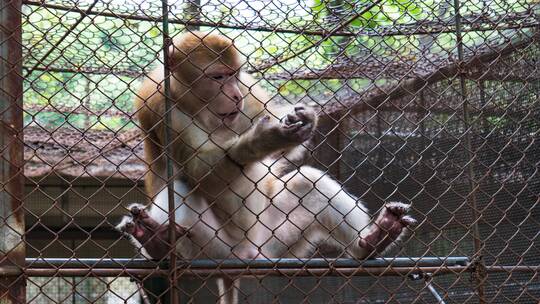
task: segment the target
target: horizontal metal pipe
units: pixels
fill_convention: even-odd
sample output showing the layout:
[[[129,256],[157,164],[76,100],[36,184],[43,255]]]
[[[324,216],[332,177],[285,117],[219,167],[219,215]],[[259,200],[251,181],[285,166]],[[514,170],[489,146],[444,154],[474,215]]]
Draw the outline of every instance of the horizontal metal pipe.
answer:
[[[415,267],[396,267],[392,266],[382,267],[337,267],[315,268],[298,267],[290,268],[248,268],[244,267],[236,268],[182,268],[178,269],[180,277],[205,277],[225,275],[236,276],[356,276],[365,276],[369,275],[390,276],[408,275],[414,273],[432,273],[433,275],[450,274],[459,274],[472,269],[471,267],[458,265],[452,266],[441,266]],[[14,266],[0,267],[0,277],[5,276],[18,276],[24,274],[31,277],[64,277],[93,276],[97,277],[136,276],[143,277],[164,276],[168,275],[168,269],[148,268],[110,268],[83,268],[79,267],[69,268],[54,268],[32,267],[24,270]],[[485,269],[489,272],[510,272],[535,273],[540,272],[540,266],[518,266],[502,265],[500,266],[489,266]]]
[[[118,259],[105,258],[101,259],[97,258],[26,258],[26,268],[51,268],[55,269],[58,268],[126,268],[141,269],[156,268],[167,269],[168,265],[167,261],[160,262],[141,258],[134,259],[126,258],[116,258]]]
[[[308,259],[296,259],[292,258],[244,260],[240,259],[207,259],[185,260],[178,264],[180,268],[198,269],[207,268],[219,269],[234,268],[281,268],[347,268],[370,267],[427,267],[450,266],[466,266],[470,260],[466,257],[449,257],[445,258],[431,257],[403,257],[399,258],[378,258],[366,260],[344,259],[324,259],[320,258]],[[29,268],[79,268],[83,267],[104,268],[158,268],[165,269],[169,267],[166,261],[160,262],[144,259],[131,259],[127,258],[111,259],[79,258],[81,259],[68,258],[28,258],[25,265]]]
[[[468,267],[464,266],[440,266],[438,267],[384,267],[336,268],[315,268],[311,269],[307,268],[261,269],[230,268],[224,269],[179,269],[178,274],[181,277],[195,277],[202,278],[227,275],[228,276],[296,276],[300,277],[305,276],[367,276],[371,275],[386,276],[390,276],[407,275],[416,272],[427,272],[435,274],[433,275],[452,273],[456,274],[466,271]],[[168,270],[162,269],[148,269],[126,268],[122,269],[108,268],[61,268],[57,269],[45,268],[29,268],[24,271],[25,275],[31,277],[77,277],[84,276],[103,277],[134,276],[143,277],[168,276]],[[15,267],[0,267],[0,276],[17,276],[23,274],[22,270]]]
[[[361,35],[380,36],[410,35],[429,34],[454,33],[455,29],[453,25],[442,22],[438,25],[425,25],[416,23],[399,25],[397,29],[395,24],[392,28],[385,28],[383,31],[365,30],[361,32],[355,31],[338,31],[334,36],[357,36]],[[311,30],[307,28],[295,29],[290,29],[282,27],[270,27],[259,24],[252,25],[248,24],[229,24],[222,22],[191,20],[185,20],[177,18],[171,18],[168,22],[188,26],[201,26],[269,32],[323,36],[327,36],[328,32],[323,30]],[[46,3],[42,1],[23,0],[23,4],[28,5],[37,6],[41,8],[51,9],[89,15],[95,15],[126,20],[131,20],[155,22],[162,22],[161,16],[150,16],[132,13],[118,13],[105,10],[92,10],[87,12],[83,9],[77,7]],[[533,28],[539,25],[533,19],[524,21],[514,18],[508,18],[508,20],[492,20],[490,23],[478,21],[481,16],[477,15],[470,15],[463,19],[462,24],[469,26],[462,29],[461,32],[478,31],[488,31],[497,30]],[[495,23],[499,23],[496,28],[491,25]],[[524,17],[533,17],[525,15]]]

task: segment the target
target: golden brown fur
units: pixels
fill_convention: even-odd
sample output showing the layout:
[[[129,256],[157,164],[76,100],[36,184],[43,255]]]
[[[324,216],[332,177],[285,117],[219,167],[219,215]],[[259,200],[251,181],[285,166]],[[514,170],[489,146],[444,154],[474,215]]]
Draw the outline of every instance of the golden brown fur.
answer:
[[[175,40],[175,44],[171,49],[170,56],[172,64],[172,71],[171,84],[173,100],[172,107],[176,107],[188,114],[195,116],[202,106],[191,101],[199,99],[191,90],[189,84],[193,85],[201,77],[208,62],[212,62],[234,68],[239,69],[241,64],[237,50],[230,40],[218,35],[195,32],[183,35]],[[153,198],[166,184],[165,151],[164,141],[165,137],[165,104],[163,67],[159,67],[148,76],[143,82],[135,100],[137,117],[146,136],[144,140],[145,161],[149,166],[149,171],[145,178],[146,193]],[[252,124],[246,118],[253,119],[264,112],[264,107],[268,100],[268,96],[255,82],[249,75],[241,73],[239,82],[241,92],[249,106],[237,129],[246,129]],[[180,134],[171,127],[172,145],[178,144],[182,146]],[[170,155],[178,162],[183,162],[182,155]],[[188,154],[194,151],[188,147]]]
[[[305,258],[318,244],[331,245],[356,258],[362,258],[381,252],[402,235],[402,230],[415,221],[405,215],[410,206],[398,203],[387,204],[373,225],[362,202],[342,189],[341,185],[322,171],[299,164],[306,151],[302,144],[311,138],[317,125],[317,115],[313,109],[304,105],[274,105],[252,77],[240,71],[242,65],[239,54],[230,40],[220,35],[197,33],[184,34],[176,40],[170,52],[171,118],[170,156],[174,167],[175,220],[189,235],[182,235],[176,245],[176,251],[185,258],[253,258],[259,256],[270,258],[292,257]],[[169,250],[167,246],[151,238],[152,234],[147,228],[167,225],[169,208],[168,195],[163,189],[167,182],[165,166],[165,99],[163,95],[163,67],[159,67],[145,80],[137,97],[137,113],[141,127],[146,134],[144,141],[145,159],[151,169],[144,181],[153,204],[144,217],[144,206],[134,207],[131,218],[127,216],[117,228],[133,236],[134,243],[150,252],[158,252],[161,258]],[[234,284],[234,279],[221,281],[222,303],[233,303],[237,301],[236,292],[230,291]],[[297,167],[287,172],[281,172],[290,159]],[[155,228],[162,238],[167,238],[166,229]]]

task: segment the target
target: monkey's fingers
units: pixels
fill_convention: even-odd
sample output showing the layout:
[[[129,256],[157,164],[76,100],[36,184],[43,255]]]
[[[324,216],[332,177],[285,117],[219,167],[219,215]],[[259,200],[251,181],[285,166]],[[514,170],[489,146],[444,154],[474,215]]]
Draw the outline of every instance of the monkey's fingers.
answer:
[[[144,241],[148,239],[148,237],[151,232],[145,227],[135,222],[131,221],[130,221],[128,222],[127,222],[120,228],[123,233],[131,235],[140,241]]]
[[[409,226],[415,225],[418,222],[410,216],[406,215],[410,208],[410,205],[397,202],[392,202],[386,204],[373,224],[371,225],[367,234],[359,239],[359,246],[365,249],[369,252],[376,254],[381,253],[401,236],[405,229]]]
[[[417,220],[408,215],[401,217],[400,222],[405,226],[416,226],[418,224]]]
[[[305,105],[295,106],[295,112],[298,117],[303,121],[307,123],[308,122],[312,123],[314,125],[317,120],[317,114],[315,110],[313,108],[304,106]]]
[[[287,114],[283,122],[284,125],[286,126],[290,126],[300,122],[301,124],[302,122],[299,116],[292,114]]]
[[[311,124],[306,124],[300,121],[290,126],[284,126],[283,128],[283,132],[286,137],[291,141],[299,144],[309,139],[312,135],[312,133],[313,129]]]
[[[288,129],[286,130],[292,131],[296,130],[302,127],[303,126],[303,122],[301,121],[296,121],[298,122],[291,123],[287,123],[287,122],[283,124],[283,128]]]
[[[147,215],[145,210],[143,207],[136,205],[135,205],[130,208],[130,214],[131,214],[133,218],[146,217],[147,217]]]
[[[390,212],[394,215],[398,217],[400,217],[407,213],[409,211],[410,207],[410,205],[408,204],[397,202],[390,202],[385,205],[385,209]]]
[[[128,221],[130,222],[126,222],[123,226],[120,227],[120,231],[124,232],[122,233],[133,235],[135,231],[135,225],[132,221]]]
[[[141,208],[137,206],[135,206],[130,209],[133,219],[133,220],[137,225],[142,226],[149,230],[151,234],[152,233],[160,229],[164,224],[158,222],[151,217],[146,210]]]
[[[310,139],[313,135],[313,126],[310,122],[309,124],[305,124],[297,133],[299,137],[300,140],[298,141],[303,142]]]

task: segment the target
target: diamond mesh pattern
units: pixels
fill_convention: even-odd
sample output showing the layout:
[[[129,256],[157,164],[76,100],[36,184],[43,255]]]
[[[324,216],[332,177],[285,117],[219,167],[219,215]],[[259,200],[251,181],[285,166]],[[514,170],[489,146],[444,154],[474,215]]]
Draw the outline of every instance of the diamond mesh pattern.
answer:
[[[218,287],[220,279],[241,280],[233,287],[241,303],[436,303],[439,296],[446,303],[538,303],[540,299],[539,267],[540,193],[539,161],[540,157],[540,7],[537,1],[436,0],[430,1],[373,0],[253,1],[236,0],[134,1],[38,1],[24,0],[20,9],[21,22],[23,128],[15,132],[24,143],[24,192],[20,209],[1,211],[0,232],[15,230],[12,218],[24,213],[26,234],[14,238],[26,247],[26,268],[14,271],[9,242],[0,240],[0,274],[26,280],[26,303],[178,303],[211,303],[228,299]],[[271,202],[260,211],[240,206],[221,227],[212,226],[205,214],[226,199],[225,193],[240,197],[262,193],[264,177],[246,179],[255,185],[250,193],[218,189],[224,177],[209,192],[197,183],[189,186],[212,198],[203,211],[184,204],[197,218],[193,234],[200,226],[211,227],[214,237],[185,258],[168,247],[164,258],[151,260],[115,228],[132,203],[149,203],[157,199],[143,188],[152,164],[145,162],[143,140],[150,138],[138,119],[134,100],[143,79],[164,62],[164,41],[194,30],[228,36],[246,61],[242,69],[270,94],[271,103],[280,105],[307,104],[315,109],[320,121],[314,136],[303,144],[309,153],[303,162],[321,173],[310,185],[328,203],[319,209],[308,206],[309,193],[294,193],[295,207],[284,211],[273,201],[292,189],[288,183],[266,200]],[[314,242],[309,233],[334,206],[339,194],[328,195],[322,188],[330,180],[369,208],[371,217],[384,211],[388,201],[411,203],[410,215],[418,221],[410,235],[378,259],[365,262],[350,255],[351,244],[334,239]],[[228,253],[217,258],[206,253],[212,242],[221,241],[237,217],[254,216],[281,244],[283,254],[242,261],[239,244],[226,244]],[[288,220],[290,232],[300,231],[298,241],[292,246],[277,233]],[[294,221],[294,209],[310,213],[308,229]],[[0,97],[12,98],[4,80],[9,70],[0,69]],[[203,177],[171,170],[168,177],[203,181]],[[250,243],[253,226],[231,228]],[[2,165],[14,162],[8,156],[9,141],[2,140]],[[0,298],[19,281],[0,280]],[[276,222],[264,222],[258,215],[277,209]],[[0,67],[11,64],[0,40]],[[298,161],[284,157],[288,172],[296,172]],[[299,257],[294,249],[299,245],[311,248],[310,254]],[[167,152],[191,143],[174,139]],[[168,168],[186,166],[169,155]],[[218,172],[209,160],[203,176]],[[192,149],[194,156],[205,145],[211,143],[210,138]],[[1,1],[0,13],[17,2]],[[301,169],[290,180],[308,178]],[[347,224],[345,211],[334,226]],[[8,33],[11,25],[2,23],[2,33]],[[2,116],[11,110],[2,105]],[[165,115],[158,120],[168,123]]]

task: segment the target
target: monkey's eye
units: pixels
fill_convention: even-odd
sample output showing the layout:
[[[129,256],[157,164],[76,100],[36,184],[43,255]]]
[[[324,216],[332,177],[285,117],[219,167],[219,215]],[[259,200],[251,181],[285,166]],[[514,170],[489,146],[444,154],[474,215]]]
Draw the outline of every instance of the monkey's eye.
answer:
[[[215,75],[211,77],[213,78],[211,79],[218,80],[224,80],[225,76],[223,75]]]

